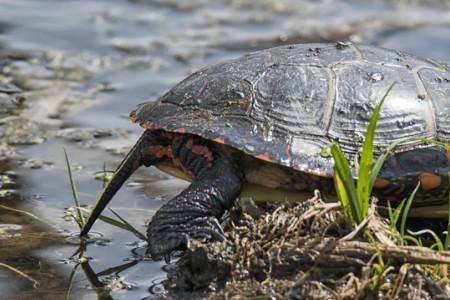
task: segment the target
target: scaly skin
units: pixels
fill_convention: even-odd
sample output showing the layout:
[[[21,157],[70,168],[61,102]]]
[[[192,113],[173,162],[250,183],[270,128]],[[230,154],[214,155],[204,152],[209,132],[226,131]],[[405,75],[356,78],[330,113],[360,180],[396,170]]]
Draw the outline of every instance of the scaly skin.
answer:
[[[85,236],[101,213],[106,206],[123,184],[134,172],[138,168],[142,165],[151,165],[159,161],[153,157],[145,156],[145,149],[152,143],[159,142],[159,136],[150,131],[145,131],[144,133],[125,157],[118,167],[113,177],[99,195],[93,209],[89,215],[87,220],[80,233],[80,236]]]
[[[113,177],[100,195],[94,208],[80,234],[82,236],[87,234],[93,224],[107,204],[126,180],[141,165],[149,166],[161,162],[170,163],[192,176],[193,182],[188,188],[164,205],[157,211],[149,225],[147,233],[149,242],[149,251],[154,260],[176,249],[185,249],[190,239],[209,240],[224,240],[223,232],[219,220],[225,211],[230,208],[241,191],[244,175],[229,153],[220,146],[210,141],[191,135],[174,134],[162,131],[155,131],[147,130],[128,154],[119,166]]]
[[[228,158],[218,158],[214,162],[207,170],[203,170],[202,174],[185,190],[160,208],[153,217],[149,225],[147,233],[149,241],[149,251],[153,258],[156,258],[175,249],[185,249],[188,243],[189,239],[206,240],[224,240],[223,232],[218,221],[226,210],[230,208],[241,191],[243,180],[242,172],[240,172]]]

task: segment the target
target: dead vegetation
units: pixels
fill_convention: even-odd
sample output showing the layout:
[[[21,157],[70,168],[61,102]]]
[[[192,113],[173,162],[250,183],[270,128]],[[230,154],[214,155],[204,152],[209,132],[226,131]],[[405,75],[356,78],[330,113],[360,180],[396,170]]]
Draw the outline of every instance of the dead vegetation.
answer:
[[[175,268],[169,272],[169,279],[165,285],[169,292],[164,297],[185,297],[187,292],[191,298],[204,299],[448,299],[449,288],[447,276],[447,266],[450,262],[450,252],[432,250],[426,247],[410,246],[398,246],[398,233],[391,230],[387,222],[372,209],[370,216],[364,224],[365,230],[352,228],[347,222],[338,203],[323,203],[319,194],[312,199],[301,204],[277,206],[274,210],[268,209],[257,217],[256,208],[251,209],[252,217],[245,212],[238,213],[237,221],[231,221],[227,235],[229,241],[206,244],[194,242],[177,263]]]

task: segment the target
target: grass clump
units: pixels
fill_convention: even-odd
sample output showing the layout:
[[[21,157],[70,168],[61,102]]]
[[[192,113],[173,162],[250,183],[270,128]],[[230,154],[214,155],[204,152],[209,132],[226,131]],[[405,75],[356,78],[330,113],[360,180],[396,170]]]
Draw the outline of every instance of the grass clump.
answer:
[[[324,149],[323,154],[327,156],[332,156],[335,162],[335,173],[334,178],[337,195],[346,216],[353,223],[358,224],[362,223],[364,219],[368,217],[369,211],[369,204],[374,183],[383,164],[387,156],[380,156],[375,164],[373,164],[374,152],[374,139],[376,126],[382,105],[393,88],[396,83],[392,83],[375,109],[366,132],[362,149],[361,157],[359,161],[358,179],[355,186],[355,181],[349,164],[339,145],[335,143]]]
[[[170,292],[176,294],[178,289],[196,292],[205,289],[212,289],[205,299],[246,299],[257,294],[268,299],[436,299],[443,295],[437,281],[444,277],[443,269],[439,267],[450,263],[450,253],[443,251],[433,251],[425,247],[389,245],[362,235],[354,236],[350,239],[345,238],[352,231],[340,206],[335,203],[322,202],[319,192],[314,198],[298,204],[287,204],[266,209],[259,217],[254,218],[245,213],[245,207],[240,209],[243,215],[238,215],[231,221],[232,225],[226,231],[227,241],[211,243],[192,242],[188,249],[169,272],[166,286]],[[441,286],[447,288],[448,284],[443,282]],[[435,282],[427,283],[432,278]]]
[[[372,197],[372,192],[375,181],[384,163],[389,155],[395,148],[401,144],[414,141],[420,141],[426,144],[435,144],[450,150],[449,145],[443,142],[435,141],[430,139],[415,137],[410,137],[397,140],[390,144],[384,152],[382,152],[374,163],[374,141],[376,125],[379,117],[381,108],[383,104],[395,85],[395,81],[389,87],[374,110],[365,135],[360,158],[358,163],[358,167],[357,179],[355,179],[351,170],[350,165],[346,157],[337,143],[331,145],[325,148],[322,153],[325,156],[332,156],[335,163],[335,175],[334,173],[335,188],[337,195],[345,216],[353,225],[360,225],[367,221],[370,209],[370,201]],[[399,241],[401,245],[405,244],[405,240],[410,240],[417,244],[418,241],[413,237],[405,235],[405,226],[412,202],[416,194],[420,187],[420,180],[409,197],[400,202],[394,211],[388,202],[388,211],[390,222],[390,231],[400,235]],[[446,244],[446,250],[450,242],[449,233],[447,233]],[[396,230],[400,219],[400,231]],[[450,227],[450,212],[449,214],[449,229]],[[450,207],[450,194],[449,196],[449,209]]]

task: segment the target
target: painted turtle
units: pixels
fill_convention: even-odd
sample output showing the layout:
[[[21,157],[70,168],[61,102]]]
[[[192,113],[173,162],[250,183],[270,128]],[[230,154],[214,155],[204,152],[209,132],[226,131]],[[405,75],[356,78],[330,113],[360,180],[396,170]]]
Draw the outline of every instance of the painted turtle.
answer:
[[[193,182],[189,187],[160,208],[153,217],[148,228],[149,252],[156,258],[173,250],[185,248],[190,239],[223,239],[223,233],[218,221],[226,210],[230,208],[245,186],[253,184],[261,186],[260,190],[282,190],[286,193],[318,189],[326,193],[332,191],[333,161],[320,155],[321,149],[336,140],[350,157],[357,154],[374,108],[392,82],[396,82],[381,111],[375,139],[377,152],[397,139],[412,136],[429,138],[448,143],[450,139],[450,67],[434,61],[421,59],[405,53],[375,47],[340,43],[336,44],[309,44],[284,46],[252,53],[239,58],[202,69],[189,76],[156,101],[141,104],[130,115],[131,120],[140,124],[146,131],[123,160],[112,179],[102,192],[81,234],[86,234],[98,216],[124,182],[138,167],[154,165],[172,174],[187,178]],[[412,142],[397,148],[384,165],[375,185],[375,194],[383,200],[399,200],[409,194],[420,180],[421,187],[415,199],[415,205],[436,205],[447,201],[450,153],[439,147]]]

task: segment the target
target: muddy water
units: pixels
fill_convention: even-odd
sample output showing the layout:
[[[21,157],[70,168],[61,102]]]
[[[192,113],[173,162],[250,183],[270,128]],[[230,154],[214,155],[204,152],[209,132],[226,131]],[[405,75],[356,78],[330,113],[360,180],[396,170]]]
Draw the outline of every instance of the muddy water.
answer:
[[[0,268],[0,291],[3,299],[60,299],[67,296],[71,299],[143,299],[162,292],[161,282],[169,265],[152,261],[145,256],[145,246],[132,235],[99,222],[94,228],[94,239],[82,254],[90,258],[87,264],[77,265],[79,242],[76,237],[77,226],[63,218],[64,209],[73,205],[63,153],[65,147],[70,155],[81,202],[91,204],[104,183],[94,175],[105,167],[113,170],[124,153],[142,132],[125,118],[138,102],[154,99],[192,71],[202,66],[240,55],[251,50],[298,42],[352,41],[375,44],[408,51],[420,55],[450,62],[450,9],[447,1],[344,1],[331,0],[307,1],[188,0],[106,1],[34,1],[0,0],[0,82],[11,82],[24,90],[25,105],[1,110],[2,158],[0,172],[9,183],[2,182],[0,204],[34,213],[39,219],[0,209],[0,262],[16,267],[39,282],[38,286],[4,268]],[[110,203],[120,214],[142,231],[155,210],[187,185],[151,168],[138,172]],[[3,101],[1,105],[11,105]]]

